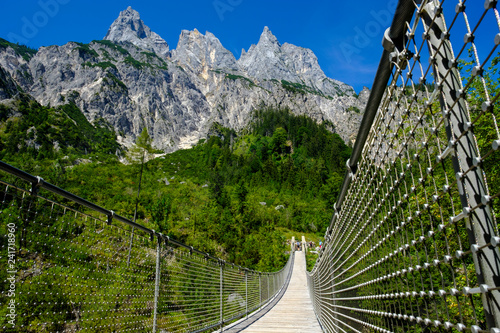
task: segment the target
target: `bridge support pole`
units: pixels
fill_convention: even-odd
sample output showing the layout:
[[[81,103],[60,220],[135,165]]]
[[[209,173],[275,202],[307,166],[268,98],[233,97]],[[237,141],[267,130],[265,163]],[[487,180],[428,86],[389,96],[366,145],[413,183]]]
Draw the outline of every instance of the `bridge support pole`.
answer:
[[[269,300],[270,298],[270,287],[269,274],[267,274],[267,299],[265,300]]]
[[[157,322],[158,302],[159,295],[160,275],[160,266],[161,244],[161,239],[159,235],[157,241],[156,262],[155,287],[154,301],[153,324],[153,333],[157,333]]]
[[[248,270],[245,269],[245,286],[246,298],[245,296],[246,302],[245,300],[246,308],[246,317],[248,320]]]
[[[223,332],[224,319],[223,318],[223,269],[224,265],[222,261],[220,261],[220,332]]]
[[[262,289],[261,278],[261,274],[259,271],[259,309],[263,308],[262,307]]]
[[[449,142],[449,147],[454,147],[455,155],[452,159],[463,211],[459,216],[452,218],[455,222],[464,217],[473,259],[477,276],[477,282],[485,292],[481,292],[482,303],[488,327],[500,327],[500,283],[500,255],[498,247],[490,246],[491,239],[495,238],[497,228],[490,207],[491,203],[483,173],[475,139],[471,130],[472,126],[460,75],[456,65],[450,40],[446,37],[447,29],[443,16],[434,3],[431,2],[424,7],[423,16],[427,32],[424,34],[427,40],[436,82],[441,90],[440,99],[441,108],[446,125],[446,132]]]

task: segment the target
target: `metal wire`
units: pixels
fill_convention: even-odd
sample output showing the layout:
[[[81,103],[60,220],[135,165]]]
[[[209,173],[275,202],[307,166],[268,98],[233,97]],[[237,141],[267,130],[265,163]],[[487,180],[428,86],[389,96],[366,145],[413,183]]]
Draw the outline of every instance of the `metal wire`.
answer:
[[[465,1],[436,1],[400,1],[395,16],[414,11],[414,15],[405,20],[395,17],[390,30],[404,33],[404,47],[398,47],[395,36],[386,37],[381,65],[391,68],[391,76],[386,79],[378,74],[374,82],[387,87],[381,98],[370,96],[370,100],[381,102],[366,107],[367,119],[361,127],[366,131],[355,144],[360,156],[350,160],[348,173],[320,256],[307,280],[316,314],[327,332],[421,332],[450,330],[480,332],[500,332],[500,268],[497,218],[500,194],[500,137],[498,127],[500,86],[498,68],[500,36],[500,22],[496,1],[467,1],[467,11]],[[477,10],[481,15],[471,15],[472,6]]]
[[[2,265],[2,280],[13,281],[10,288],[1,287],[0,313],[10,314],[10,299],[15,300],[12,312],[13,321],[2,315],[0,326],[1,332],[75,332],[79,331],[92,332],[200,332],[220,329],[260,308],[280,292],[293,264],[293,253],[284,268],[278,272],[258,272],[228,263],[134,223],[107,210],[12,167],[0,161],[1,177],[6,180],[0,180],[0,261]],[[56,199],[48,199],[40,195],[41,190],[48,190]]]

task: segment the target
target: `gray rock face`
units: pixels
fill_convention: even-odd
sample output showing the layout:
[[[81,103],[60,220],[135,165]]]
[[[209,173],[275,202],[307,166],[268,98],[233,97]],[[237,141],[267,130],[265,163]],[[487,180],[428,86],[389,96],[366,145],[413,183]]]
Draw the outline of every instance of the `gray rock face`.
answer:
[[[328,78],[321,69],[316,56],[311,50],[286,43],[282,45],[266,26],[257,45],[252,45],[247,52],[243,52],[238,62],[241,68],[250,76],[261,80],[266,79],[284,80],[295,83],[303,84],[330,96],[341,94],[347,94],[352,95],[354,92],[353,88],[339,81]]]
[[[115,42],[129,42],[143,49],[155,52],[162,55],[168,54],[169,48],[168,44],[157,34],[151,31],[149,27],[145,25],[143,21],[141,20],[138,12],[134,10],[129,6],[125,11],[120,12],[119,16],[110,27],[104,39]]]
[[[13,48],[9,47],[4,48],[0,47],[0,67],[4,69],[10,78],[23,89],[27,91],[33,82],[31,74],[29,68],[28,63],[21,55],[17,54]]]
[[[212,33],[208,32],[204,35],[195,29],[194,31],[182,30],[176,50],[172,50],[172,59],[179,62],[183,67],[188,68],[197,74],[204,73],[205,77],[208,70],[213,69],[238,70],[236,59],[233,54],[222,46],[219,40]]]
[[[102,119],[110,123],[119,135],[119,140],[128,147],[146,126],[155,147],[169,151],[190,147],[206,136],[212,124],[217,122],[239,131],[247,126],[254,110],[264,107],[288,107],[294,114],[305,114],[318,121],[330,121],[333,129],[347,142],[353,140],[357,132],[367,98],[365,90],[357,98],[351,86],[326,77],[312,51],[289,44],[281,45],[266,27],[258,44],[253,46],[237,60],[209,31],[204,35],[196,31],[182,31],[176,50],[168,51],[168,45],[144,24],[137,13],[128,7],[111,26],[105,40],[82,44],[71,42],[62,46],[41,47],[27,62],[11,48],[0,49],[0,82],[8,82],[0,87],[0,100],[8,98],[14,82],[42,104],[54,106],[74,102],[91,122]]]
[[[242,53],[238,63],[245,72],[251,77],[261,80],[272,80],[270,79],[284,80],[296,82],[297,81],[297,77],[286,65],[283,60],[283,54],[281,50],[281,45],[276,38],[271,32],[268,27],[265,27],[257,45],[253,45],[249,48],[248,52]]]
[[[0,100],[7,99],[8,99],[14,96],[17,92],[17,88],[15,83],[11,77],[9,73],[2,68],[0,66]]]

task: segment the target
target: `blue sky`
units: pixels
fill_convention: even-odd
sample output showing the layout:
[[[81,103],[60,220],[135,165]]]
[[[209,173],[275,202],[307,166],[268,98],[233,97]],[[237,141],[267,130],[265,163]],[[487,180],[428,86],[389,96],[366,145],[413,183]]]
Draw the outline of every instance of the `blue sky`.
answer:
[[[0,8],[3,14],[0,23],[0,37],[36,48],[51,45],[62,45],[70,41],[87,42],[104,37],[109,27],[122,10],[130,6],[139,12],[145,24],[167,41],[171,49],[176,47],[181,30],[197,28],[201,32],[210,31],[216,35],[224,46],[238,58],[243,47],[247,51],[251,44],[257,43],[264,26],[268,26],[281,43],[288,43],[312,49],[326,75],[352,85],[358,93],[365,86],[371,87],[382,50],[381,43],[383,32],[390,24],[397,0],[322,1],[218,0],[165,0],[161,1],[135,0],[124,1],[112,0],[20,0],[16,1],[2,1]]]

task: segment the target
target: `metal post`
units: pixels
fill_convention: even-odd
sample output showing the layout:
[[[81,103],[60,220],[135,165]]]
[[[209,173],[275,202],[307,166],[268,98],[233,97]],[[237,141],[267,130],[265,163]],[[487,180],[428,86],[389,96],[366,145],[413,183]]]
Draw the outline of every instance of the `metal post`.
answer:
[[[220,261],[220,328],[221,326],[220,332],[223,332],[223,326],[224,322],[223,317],[223,263],[224,262]]]
[[[496,228],[487,198],[487,188],[481,170],[480,163],[476,163],[478,155],[475,140],[472,132],[468,129],[470,120],[459,72],[456,66],[448,66],[454,59],[451,41],[440,38],[446,35],[447,29],[442,14],[437,15],[434,13],[440,13],[432,2],[424,6],[423,19],[428,27],[427,33],[429,52],[433,61],[433,66],[436,83],[441,86],[440,102],[444,118],[449,117],[445,124],[450,147],[455,147],[455,155],[452,159],[463,210],[462,215],[465,220],[470,245],[485,249],[481,251],[471,251],[477,275],[477,283],[484,288],[496,288],[500,276],[499,263],[500,254],[497,247],[489,247],[490,241],[496,234]],[[497,289],[481,293],[482,302],[488,327],[500,327],[500,313],[497,308],[500,303],[500,294]]]
[[[270,287],[269,278],[269,274],[267,274],[267,292],[268,292],[267,296],[267,300],[271,299],[270,298]]]
[[[248,272],[249,271],[245,270],[245,280],[246,302],[246,317],[248,320]]]
[[[262,305],[262,293],[261,278],[261,274],[259,271],[259,309],[261,309]]]
[[[161,251],[160,242],[160,237],[158,237],[157,248],[157,252],[156,265],[155,286],[154,304],[153,333],[156,333],[157,329],[157,323],[158,301],[159,295],[160,273],[160,249]]]

